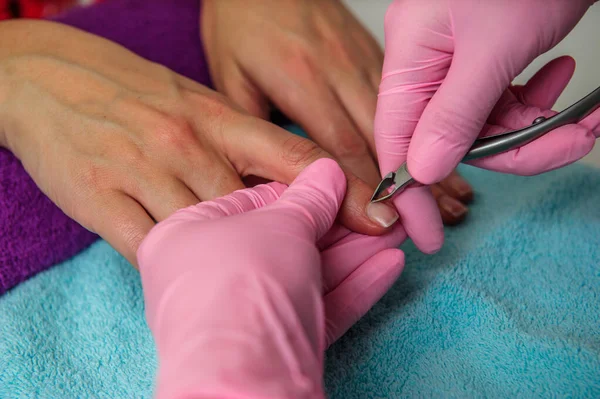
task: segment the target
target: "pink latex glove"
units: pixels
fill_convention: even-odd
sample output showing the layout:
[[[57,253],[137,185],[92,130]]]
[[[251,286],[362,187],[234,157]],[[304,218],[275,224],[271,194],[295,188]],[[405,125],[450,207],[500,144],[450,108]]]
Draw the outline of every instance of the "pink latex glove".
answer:
[[[555,96],[543,97],[563,87],[572,75],[572,60],[563,60],[535,78],[526,94],[516,95],[510,88],[511,81],[539,55],[553,47],[569,33],[594,1],[587,0],[397,0],[387,10],[385,22],[385,58],[375,124],[376,147],[382,175],[394,170],[407,160],[410,174],[421,184],[432,184],[440,181],[456,167],[478,136],[503,132],[528,126],[539,116],[551,116]],[[478,166],[497,171],[525,175],[532,175],[560,167],[579,159],[588,153],[594,145],[598,117],[597,113],[583,123],[563,127],[519,149],[472,163]],[[426,187],[416,187],[399,194],[394,201],[408,234],[422,251],[429,253],[437,251],[443,243],[442,224],[434,200]],[[538,101],[528,102],[529,97],[535,97]]]
[[[333,160],[321,159],[305,169],[288,189],[277,182],[235,192],[229,196],[179,211],[155,227],[140,246],[138,257],[145,298],[147,320],[155,338],[160,365],[157,381],[157,398],[324,398],[322,383],[324,349],[363,315],[387,290],[400,274],[404,261],[402,252],[396,248],[406,237],[401,225],[382,237],[361,236],[337,225],[331,229],[345,192],[345,176]]]

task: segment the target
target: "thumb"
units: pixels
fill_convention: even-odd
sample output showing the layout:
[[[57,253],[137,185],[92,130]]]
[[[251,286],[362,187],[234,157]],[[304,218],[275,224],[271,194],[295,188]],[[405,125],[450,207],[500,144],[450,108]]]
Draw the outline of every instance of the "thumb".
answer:
[[[275,204],[267,209],[283,209],[288,214],[292,214],[295,220],[301,223],[304,227],[308,227],[309,233],[315,241],[324,236],[331,228],[336,218],[345,195],[346,187],[346,178],[340,166],[334,160],[323,158],[316,161],[303,170]]]
[[[576,65],[575,60],[569,56],[561,56],[549,62],[544,66],[523,86],[514,86],[510,89],[516,96],[522,104],[525,104],[543,109],[551,109],[554,105],[569,83],[575,71]]]

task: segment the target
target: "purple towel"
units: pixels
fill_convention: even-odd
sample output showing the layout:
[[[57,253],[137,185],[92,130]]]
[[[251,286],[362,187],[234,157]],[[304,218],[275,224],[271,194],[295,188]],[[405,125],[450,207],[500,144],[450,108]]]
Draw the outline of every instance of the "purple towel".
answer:
[[[75,255],[86,248],[98,238],[68,217],[43,194],[24,170],[20,162],[8,151],[0,148],[0,294],[38,273]],[[92,7],[76,9],[55,20],[104,37],[120,44],[143,57],[166,66],[179,73],[206,85],[211,84],[199,34],[199,16],[200,4],[198,0],[114,0],[100,3]]]

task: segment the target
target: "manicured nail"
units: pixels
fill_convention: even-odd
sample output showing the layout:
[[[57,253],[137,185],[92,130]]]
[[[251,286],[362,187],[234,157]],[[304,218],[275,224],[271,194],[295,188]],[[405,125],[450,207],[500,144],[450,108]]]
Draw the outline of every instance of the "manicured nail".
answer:
[[[458,176],[454,176],[456,177],[453,177],[450,183],[451,186],[456,193],[462,197],[467,197],[472,195],[472,188],[465,180]]]
[[[392,208],[382,203],[369,203],[366,210],[367,214],[370,219],[384,228],[387,228],[393,225],[399,218],[398,213]]]
[[[463,216],[467,213],[468,209],[459,201],[447,195],[443,195],[438,199],[440,207],[444,209],[454,217],[459,218]]]

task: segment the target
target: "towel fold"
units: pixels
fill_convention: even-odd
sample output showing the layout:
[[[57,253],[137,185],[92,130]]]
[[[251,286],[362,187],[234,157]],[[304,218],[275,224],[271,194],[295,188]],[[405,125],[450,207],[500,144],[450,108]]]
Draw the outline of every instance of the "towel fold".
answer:
[[[326,385],[330,398],[469,397],[583,398],[600,397],[600,245],[599,170],[576,165],[541,176],[524,178],[495,174],[461,166],[460,170],[479,191],[466,224],[448,230],[444,250],[432,257],[421,254],[407,243],[407,266],[399,281],[374,309],[327,352]],[[102,240],[76,257],[34,277],[0,298],[0,398],[150,398],[157,363],[152,339],[144,320],[142,291],[138,274]]]

